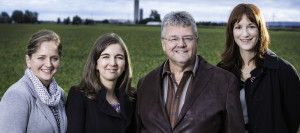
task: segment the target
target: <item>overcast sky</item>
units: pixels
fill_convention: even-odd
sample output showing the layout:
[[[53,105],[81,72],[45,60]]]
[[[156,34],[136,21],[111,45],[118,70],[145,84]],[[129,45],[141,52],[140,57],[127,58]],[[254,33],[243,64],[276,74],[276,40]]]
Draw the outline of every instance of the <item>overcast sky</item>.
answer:
[[[266,21],[296,21],[300,22],[300,0],[226,0],[139,0],[139,7],[143,9],[143,18],[148,18],[152,10],[157,10],[162,19],[165,14],[171,11],[180,11],[184,10],[191,13],[197,22],[200,21],[209,21],[226,22],[232,9],[239,3],[251,3],[257,5],[261,9]],[[134,0],[0,0],[0,11],[4,11],[11,15],[14,10],[20,10],[24,12],[27,10],[37,12],[39,13],[38,20],[49,20],[56,21],[58,17],[62,20],[68,16],[72,19],[76,15],[80,16],[83,20],[87,18],[96,20],[111,19],[120,19],[133,20],[134,4]]]

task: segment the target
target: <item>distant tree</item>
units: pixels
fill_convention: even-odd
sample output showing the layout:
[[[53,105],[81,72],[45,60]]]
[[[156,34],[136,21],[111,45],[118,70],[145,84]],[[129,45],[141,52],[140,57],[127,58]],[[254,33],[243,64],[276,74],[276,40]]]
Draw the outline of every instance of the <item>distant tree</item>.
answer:
[[[73,18],[72,24],[76,25],[81,24],[82,21],[81,18],[77,15],[76,14]]]
[[[146,18],[142,20],[138,23],[143,24],[145,24],[150,21],[154,21],[153,20],[152,18]]]
[[[13,11],[11,19],[15,22],[18,23],[22,23],[23,21],[23,12],[19,10],[14,10],[16,11]]]
[[[65,19],[64,19],[63,23],[67,25],[70,23],[70,18],[68,17]]]
[[[107,24],[110,22],[106,19],[101,22]]]
[[[161,22],[160,15],[156,10],[151,10],[150,19],[151,17],[153,21],[157,21]]]
[[[0,16],[0,23],[9,23],[10,22],[10,18],[8,14],[9,13],[4,12],[2,12]]]
[[[198,25],[209,26],[226,26],[226,23],[224,22],[219,23],[207,21],[203,21],[195,23]]]
[[[154,21],[161,22],[160,15],[156,10],[151,10],[151,13],[149,17],[144,19],[139,22],[141,24],[145,24],[149,22],[150,21]]]
[[[38,15],[38,13],[36,12],[32,12],[28,10],[26,10],[23,16],[23,22],[26,23],[37,23],[38,19],[37,21]]]
[[[57,24],[60,24],[61,22],[60,18],[57,19]]]
[[[33,12],[33,22],[36,23],[38,22],[38,13],[37,12]]]
[[[30,11],[28,10],[26,10],[23,16],[23,22],[25,23],[29,23],[32,21],[30,20],[32,15]]]
[[[3,11],[1,12],[1,16],[5,17],[9,17],[8,13]]]
[[[23,16],[24,20],[23,18],[25,24],[26,23],[32,23],[33,22],[32,17],[33,19],[33,13],[28,10],[26,10]]]
[[[90,19],[86,19],[84,23],[86,25],[93,25],[94,24],[94,20]]]

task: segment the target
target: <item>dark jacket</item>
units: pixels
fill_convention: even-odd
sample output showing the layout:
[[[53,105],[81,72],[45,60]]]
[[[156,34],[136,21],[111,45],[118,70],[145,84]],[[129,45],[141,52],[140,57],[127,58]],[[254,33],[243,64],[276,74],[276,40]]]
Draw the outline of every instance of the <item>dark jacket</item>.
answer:
[[[258,67],[251,71],[251,78],[247,79],[245,83],[245,94],[247,106],[249,125],[249,133],[296,133],[299,126],[300,120],[300,85],[299,78],[295,69],[290,63],[282,59],[275,55],[272,51],[268,50],[264,57],[264,62],[262,67]],[[240,79],[240,69],[234,66],[228,70],[237,76],[237,78]],[[217,65],[220,66],[220,63]]]
[[[240,133],[244,132],[244,126],[241,105],[240,105],[238,85],[236,77],[230,73],[223,70],[208,63],[199,55],[199,64],[193,84],[189,94],[182,108],[179,116],[173,130],[172,130],[163,100],[163,86],[162,78],[163,64],[149,73],[141,79],[138,84],[136,117],[137,119],[137,132],[150,133],[224,133]]]
[[[134,126],[133,120],[134,116],[135,105],[135,101],[129,101],[127,97],[125,97],[125,93],[124,88],[119,91],[115,89],[115,92],[121,107],[121,114],[117,113],[113,107],[107,102],[106,97],[106,89],[104,88],[98,93],[96,95],[97,101],[93,101],[87,98],[84,93],[79,91],[72,87],[69,92],[66,105],[66,109],[68,120],[68,127],[67,132],[70,133],[117,133],[134,132],[134,128],[131,126]]]

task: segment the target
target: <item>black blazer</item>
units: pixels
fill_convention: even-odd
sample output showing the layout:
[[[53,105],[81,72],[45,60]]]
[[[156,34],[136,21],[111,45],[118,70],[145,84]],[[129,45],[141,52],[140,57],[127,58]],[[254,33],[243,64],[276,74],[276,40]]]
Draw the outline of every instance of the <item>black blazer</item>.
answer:
[[[97,101],[93,101],[87,98],[84,93],[79,91],[73,86],[69,91],[66,106],[66,112],[68,119],[68,125],[67,132],[70,133],[117,133],[134,132],[134,124],[133,120],[135,107],[135,101],[129,101],[125,94],[125,87],[119,90],[115,90],[115,92],[121,107],[121,113],[117,113],[113,107],[107,102],[106,97],[106,89],[102,86],[103,88],[100,92],[96,94]]]
[[[241,87],[245,87],[245,94],[247,105],[249,128],[249,133],[296,133],[298,129],[300,122],[300,83],[298,75],[294,67],[288,62],[275,55],[270,49],[264,56],[264,61],[263,66],[255,68],[251,73],[251,78],[247,79],[245,85]],[[240,79],[240,70],[235,66],[234,66],[227,71],[229,71],[236,75],[237,78]],[[217,66],[221,66],[220,62]]]

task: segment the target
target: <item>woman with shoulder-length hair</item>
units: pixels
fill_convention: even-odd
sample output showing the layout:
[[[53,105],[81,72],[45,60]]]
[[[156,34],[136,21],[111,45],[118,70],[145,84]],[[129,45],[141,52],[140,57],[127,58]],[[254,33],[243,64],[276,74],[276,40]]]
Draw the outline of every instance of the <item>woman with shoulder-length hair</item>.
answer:
[[[240,81],[240,98],[242,106],[246,128],[246,132],[253,133],[296,133],[298,129],[300,121],[300,83],[298,75],[294,67],[287,61],[279,57],[268,48],[269,42],[269,34],[263,17],[258,7],[252,4],[238,4],[232,11],[230,15],[226,29],[226,37],[225,50],[221,55],[222,61],[217,65],[233,73]]]
[[[133,121],[135,105],[135,89],[131,87],[132,72],[129,53],[125,44],[119,36],[113,33],[105,34],[98,38],[91,50],[84,68],[82,79],[80,84],[72,87],[69,91],[66,108],[69,125],[68,126],[67,132],[74,133],[97,133],[95,132],[111,133],[134,132],[134,123]]]
[[[63,89],[59,87],[54,78],[54,76],[57,72],[60,65],[60,61],[62,53],[62,47],[59,36],[55,32],[48,30],[43,30],[33,34],[27,46],[27,54],[25,55],[27,68],[23,77],[9,88],[4,95],[0,103],[0,133],[26,133],[24,132],[32,133],[62,133],[66,132],[67,126],[67,118],[65,112],[65,104],[66,98]]]

